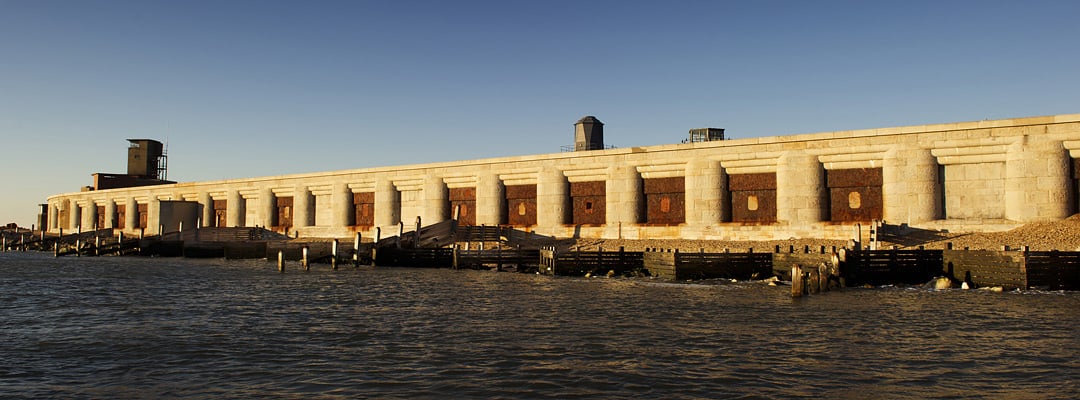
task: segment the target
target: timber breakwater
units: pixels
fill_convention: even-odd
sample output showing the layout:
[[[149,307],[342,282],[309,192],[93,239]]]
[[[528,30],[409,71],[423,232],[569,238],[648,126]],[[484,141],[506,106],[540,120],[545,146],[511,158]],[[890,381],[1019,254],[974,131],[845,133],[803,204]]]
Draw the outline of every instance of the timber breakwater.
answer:
[[[782,246],[709,249],[646,248],[642,250],[580,246],[576,242],[547,237],[507,227],[460,226],[453,219],[428,226],[418,225],[408,232],[402,224],[395,236],[364,238],[358,233],[353,239],[301,240],[260,228],[203,228],[151,236],[128,237],[105,230],[56,235],[26,231],[3,231],[3,251],[51,251],[56,257],[126,255],[170,257],[276,260],[278,269],[310,269],[315,264],[328,264],[329,268],[382,266],[501,270],[567,276],[648,276],[674,281],[737,280],[774,280],[792,282],[795,297],[845,286],[920,285],[943,277],[951,287],[1017,289],[1080,290],[1080,251],[1034,251],[1025,247],[1003,247],[999,250],[956,248],[949,244],[943,249],[883,247],[881,242],[862,243],[853,240],[846,246]]]

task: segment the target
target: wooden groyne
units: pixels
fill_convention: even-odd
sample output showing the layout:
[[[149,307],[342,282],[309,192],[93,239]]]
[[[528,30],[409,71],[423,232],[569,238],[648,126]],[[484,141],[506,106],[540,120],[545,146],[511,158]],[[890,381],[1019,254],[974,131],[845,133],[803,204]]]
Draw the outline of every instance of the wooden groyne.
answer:
[[[509,268],[522,272],[533,272],[539,270],[540,260],[540,249],[517,249],[497,247],[493,249],[484,249],[482,246],[476,249],[462,248],[455,246],[453,250],[453,260],[452,267],[456,269],[488,269],[503,270]]]
[[[747,252],[743,253],[707,253],[702,250],[695,252],[681,252],[677,250],[665,250],[651,249],[643,253],[643,263],[645,268],[652,275],[667,279],[680,280],[725,279],[747,280],[762,279],[773,275],[774,265],[772,254]]]
[[[855,250],[841,249],[838,254],[840,274],[845,280],[847,285],[871,285],[902,284],[913,285],[922,284],[937,276],[941,276],[943,269],[943,258],[941,250]]]
[[[645,268],[643,252],[628,252],[621,248],[617,251],[605,251],[601,248],[595,251],[567,251],[561,252],[551,246],[539,250],[539,272],[548,275],[588,276],[597,275],[620,276],[644,272]]]
[[[470,227],[463,233],[450,224],[441,223],[394,237],[363,242],[358,234],[350,247],[345,241],[299,241],[259,228],[206,228],[172,232],[159,236],[126,236],[109,229],[53,235],[30,231],[4,231],[0,241],[1,251],[50,251],[56,256],[134,255],[172,257],[251,258],[301,262],[305,269],[313,263],[383,266],[509,270],[571,276],[651,276],[673,280],[734,279],[764,279],[774,276],[800,286],[793,293],[811,293],[838,286],[921,285],[942,276],[957,286],[1015,289],[1080,290],[1080,251],[1030,251],[1026,248],[993,250],[961,250],[893,249],[881,250],[863,249],[857,245],[844,249],[776,247],[770,252],[743,251],[714,253],[653,249],[645,251],[559,250],[554,247],[522,248],[522,243],[534,244],[551,239],[501,227]]]

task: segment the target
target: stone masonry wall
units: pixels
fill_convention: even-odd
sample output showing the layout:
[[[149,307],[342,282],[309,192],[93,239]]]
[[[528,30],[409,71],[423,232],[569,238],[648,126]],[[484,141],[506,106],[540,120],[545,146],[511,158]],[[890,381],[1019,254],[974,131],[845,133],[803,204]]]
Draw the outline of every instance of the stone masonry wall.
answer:
[[[452,217],[450,190],[469,188],[474,191],[472,217],[477,225],[501,224],[522,217],[520,201],[510,211],[508,201],[522,187],[536,188],[525,204],[526,229],[545,235],[603,238],[771,239],[792,237],[851,238],[854,224],[830,220],[831,192],[827,181],[828,171],[880,169],[880,207],[884,221],[922,227],[952,226],[975,230],[1005,229],[1022,223],[1063,219],[1077,210],[1078,197],[1072,163],[1080,156],[1080,114],[1054,116],[767,137],[387,167],[82,192],[53,195],[48,200],[49,230],[89,229],[102,221],[118,230],[119,209],[124,209],[124,231],[137,231],[141,217],[134,210],[146,207],[147,233],[156,233],[161,201],[192,201],[202,205],[199,219],[203,226],[216,225],[215,201],[225,202],[224,222],[229,226],[270,226],[280,221],[276,199],[294,198],[292,229],[302,236],[349,237],[355,232],[396,232],[399,222],[411,228],[419,216],[425,226]],[[601,224],[572,225],[576,209],[570,189],[578,182],[602,182],[603,193],[593,193],[594,199],[603,199]],[[774,191],[758,195],[757,201],[775,200],[775,220],[741,221],[751,203],[746,192],[746,176],[775,176]],[[683,184],[667,201],[646,192],[646,182],[672,182],[673,178]],[[649,212],[680,206],[678,223],[648,224]],[[357,193],[370,193],[374,217],[358,223],[356,203]]]

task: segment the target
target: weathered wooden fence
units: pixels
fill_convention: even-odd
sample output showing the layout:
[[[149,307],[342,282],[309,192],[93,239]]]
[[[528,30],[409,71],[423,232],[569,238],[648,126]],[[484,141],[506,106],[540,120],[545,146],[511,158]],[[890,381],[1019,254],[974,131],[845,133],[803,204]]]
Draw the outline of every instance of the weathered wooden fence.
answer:
[[[844,250],[839,258],[841,276],[846,280],[846,284],[850,286],[867,284],[872,285],[895,284],[922,284],[937,276],[942,275],[943,257],[942,250],[904,250],[893,249],[889,250]]]
[[[504,249],[500,248],[490,249],[461,249],[455,248],[453,254],[453,268],[478,269],[484,269],[493,267],[500,270],[505,266],[515,266],[519,271],[524,270],[533,271],[537,269],[540,261],[540,251],[535,249]]]
[[[540,251],[540,272],[544,274],[555,275],[580,276],[592,274],[603,274],[612,273],[616,275],[623,275],[635,272],[644,272],[643,252],[611,251],[577,251],[559,252],[552,248],[545,248]]]
[[[375,261],[376,265],[381,266],[417,267],[438,268],[447,268],[451,266],[453,262],[453,250],[448,248],[441,248],[427,249],[423,248],[415,249],[400,249],[392,247],[387,247],[378,249]]]
[[[1080,290],[1080,252],[1044,251],[1038,252],[1025,252],[1025,258],[1028,287],[1042,287],[1053,290]]]
[[[773,275],[773,255],[768,253],[725,253],[683,252],[675,251],[647,251],[643,253],[644,267],[653,275],[664,278],[678,280],[723,278],[744,280],[764,278]]]

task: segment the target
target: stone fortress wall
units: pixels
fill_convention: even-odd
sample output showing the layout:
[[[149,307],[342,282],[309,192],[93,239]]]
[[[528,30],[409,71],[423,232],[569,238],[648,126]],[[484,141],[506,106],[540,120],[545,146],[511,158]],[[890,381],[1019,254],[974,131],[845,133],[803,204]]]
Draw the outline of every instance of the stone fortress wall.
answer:
[[[46,224],[51,232],[100,227],[155,235],[162,225],[166,232],[195,226],[261,226],[305,237],[351,237],[357,231],[370,238],[378,226],[385,237],[397,233],[401,222],[409,231],[419,216],[425,226],[457,216],[461,224],[514,226],[544,235],[585,238],[766,240],[799,237],[849,239],[856,225],[878,220],[920,228],[978,231],[1007,229],[1028,222],[1064,219],[1078,210],[1080,166],[1080,114],[1065,115],[621,148],[203,182],[194,182],[60,194],[48,197]]]

